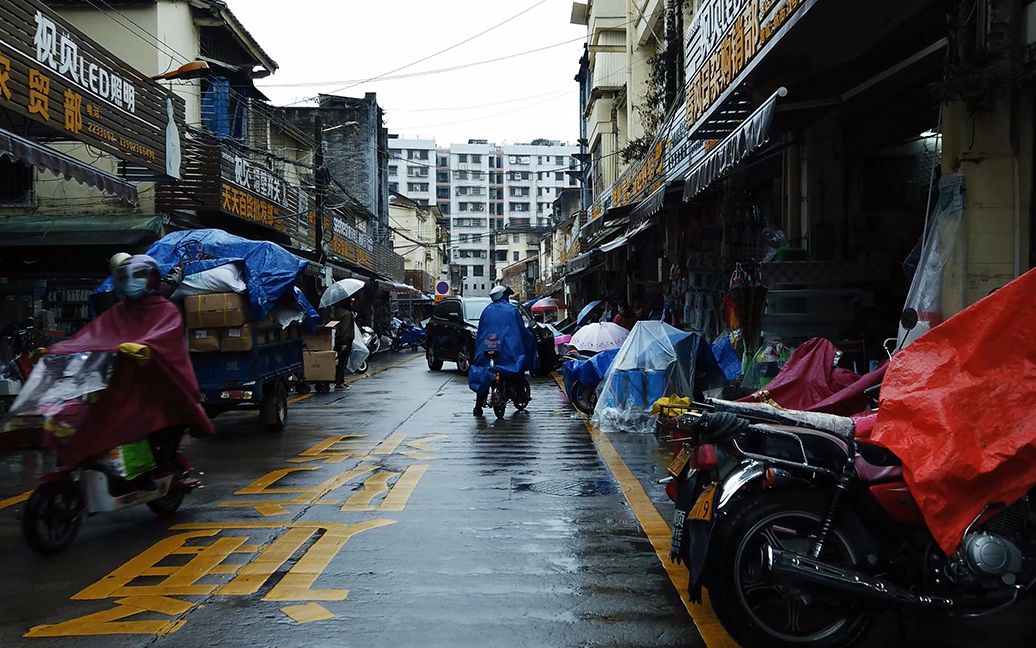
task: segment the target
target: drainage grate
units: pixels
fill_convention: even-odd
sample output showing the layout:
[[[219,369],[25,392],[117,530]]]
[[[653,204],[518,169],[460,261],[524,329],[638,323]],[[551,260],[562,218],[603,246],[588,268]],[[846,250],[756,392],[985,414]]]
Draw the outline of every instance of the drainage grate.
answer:
[[[621,492],[619,487],[614,481],[603,479],[572,479],[548,480],[526,484],[517,485],[516,490],[531,490],[539,493],[558,496],[581,497],[615,494]]]

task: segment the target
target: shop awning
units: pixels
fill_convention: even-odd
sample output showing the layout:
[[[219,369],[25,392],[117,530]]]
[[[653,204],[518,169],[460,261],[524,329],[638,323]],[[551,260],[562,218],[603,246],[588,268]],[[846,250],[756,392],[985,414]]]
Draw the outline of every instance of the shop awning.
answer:
[[[546,286],[543,291],[543,294],[548,296],[559,292],[563,289],[564,285],[564,280],[558,280]]]
[[[705,158],[689,171],[684,184],[683,201],[689,201],[704,191],[714,182],[727,173],[743,160],[767,142],[778,98],[786,96],[787,90],[781,87],[744,121],[708,153]]]
[[[669,189],[676,183],[670,183],[662,186],[657,189],[632,210],[630,217],[630,223],[636,223],[638,228],[641,222],[649,218],[663,209],[667,203],[667,198],[670,194]]]
[[[412,286],[395,281],[378,280],[378,286],[384,290],[395,292],[404,292],[420,294],[419,290]]]
[[[146,215],[67,215],[57,216],[35,215],[20,215],[0,217],[0,247],[81,246],[93,245],[108,246],[122,245],[132,246],[145,242],[156,240],[161,237],[165,220],[163,215],[150,214]]]
[[[625,245],[634,237],[651,227],[653,224],[649,219],[638,224],[631,230],[614,240],[598,247],[603,252],[609,252],[619,248]]]
[[[137,189],[134,184],[116,176],[47,146],[0,128],[0,157],[7,156],[47,170],[54,174],[118,197],[131,205],[136,205],[138,201]]]

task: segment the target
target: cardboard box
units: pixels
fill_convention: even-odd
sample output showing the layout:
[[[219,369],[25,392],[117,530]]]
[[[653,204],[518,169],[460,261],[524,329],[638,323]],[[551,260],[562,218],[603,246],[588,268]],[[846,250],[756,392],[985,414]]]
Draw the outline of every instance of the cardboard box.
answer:
[[[229,327],[222,330],[221,341],[221,351],[226,352],[237,352],[250,351],[253,347],[253,330],[252,325],[247,323],[237,327]]]
[[[221,349],[221,331],[218,329],[192,329],[188,331],[189,352],[219,352]]]
[[[334,350],[335,334],[335,327],[340,322],[336,321],[332,321],[318,328],[316,332],[312,333],[303,333],[304,347],[311,351],[327,351]]]
[[[305,351],[303,355],[304,365],[304,380],[309,381],[318,382],[335,380],[336,355],[334,351]]]
[[[246,296],[233,293],[218,293],[216,294],[193,295],[186,298],[185,305],[187,325],[189,329],[202,329],[232,327],[239,326],[251,320],[248,301]]]

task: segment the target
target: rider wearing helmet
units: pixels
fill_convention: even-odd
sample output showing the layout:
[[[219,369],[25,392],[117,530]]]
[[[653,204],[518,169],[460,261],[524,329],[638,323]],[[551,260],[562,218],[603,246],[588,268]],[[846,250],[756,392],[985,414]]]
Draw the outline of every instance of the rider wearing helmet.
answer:
[[[517,307],[510,303],[508,298],[512,293],[511,289],[504,286],[496,286],[489,293],[492,303],[488,305],[480,316],[474,357],[469,373],[469,388],[477,393],[473,416],[482,416],[493,378],[489,369],[489,358],[486,352],[491,349],[496,352],[495,363],[496,370],[506,374],[522,374],[533,367],[535,360],[535,343],[532,335],[526,326]]]
[[[121,300],[134,300],[150,294],[159,294],[168,298],[175,292],[182,280],[183,274],[180,266],[174,266],[164,278],[156,261],[148,255],[130,255],[121,251],[112,256],[110,260],[111,273],[114,284],[114,291],[117,298]],[[153,273],[159,277],[157,284],[151,279]],[[139,275],[134,282],[129,275]],[[130,290],[120,289],[120,281],[123,287]],[[148,281],[144,281],[146,275]],[[133,270],[129,269],[132,264]],[[133,288],[129,288],[132,283]]]

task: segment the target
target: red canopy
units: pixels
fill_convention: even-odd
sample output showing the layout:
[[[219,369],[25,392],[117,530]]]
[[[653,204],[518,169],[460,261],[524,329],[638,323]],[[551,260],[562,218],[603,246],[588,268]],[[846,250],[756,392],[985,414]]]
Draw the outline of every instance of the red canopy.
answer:
[[[878,418],[870,439],[892,451],[903,460],[905,477],[935,539],[947,555],[955,552],[969,523],[990,503],[1014,503],[1036,485],[1036,334],[1036,270],[1033,270],[931,330],[894,357],[883,383]]]
[[[539,300],[534,303],[531,308],[531,311],[536,312],[543,312],[560,310],[564,310],[567,308],[565,304],[553,298],[547,297]]]
[[[181,316],[176,306],[163,297],[153,296],[134,302],[120,302],[90,322],[70,339],[50,346],[48,352],[56,355],[83,352],[115,352],[121,343],[132,342],[150,347],[150,360],[142,365],[126,358],[119,358],[109,385],[90,409],[82,427],[73,437],[59,441],[46,437],[44,443],[54,448],[62,465],[73,466],[86,458],[109,450],[122,444],[144,438],[153,431],[175,426],[189,427],[193,434],[212,434],[213,428],[200,403],[198,386],[189,357]]]

